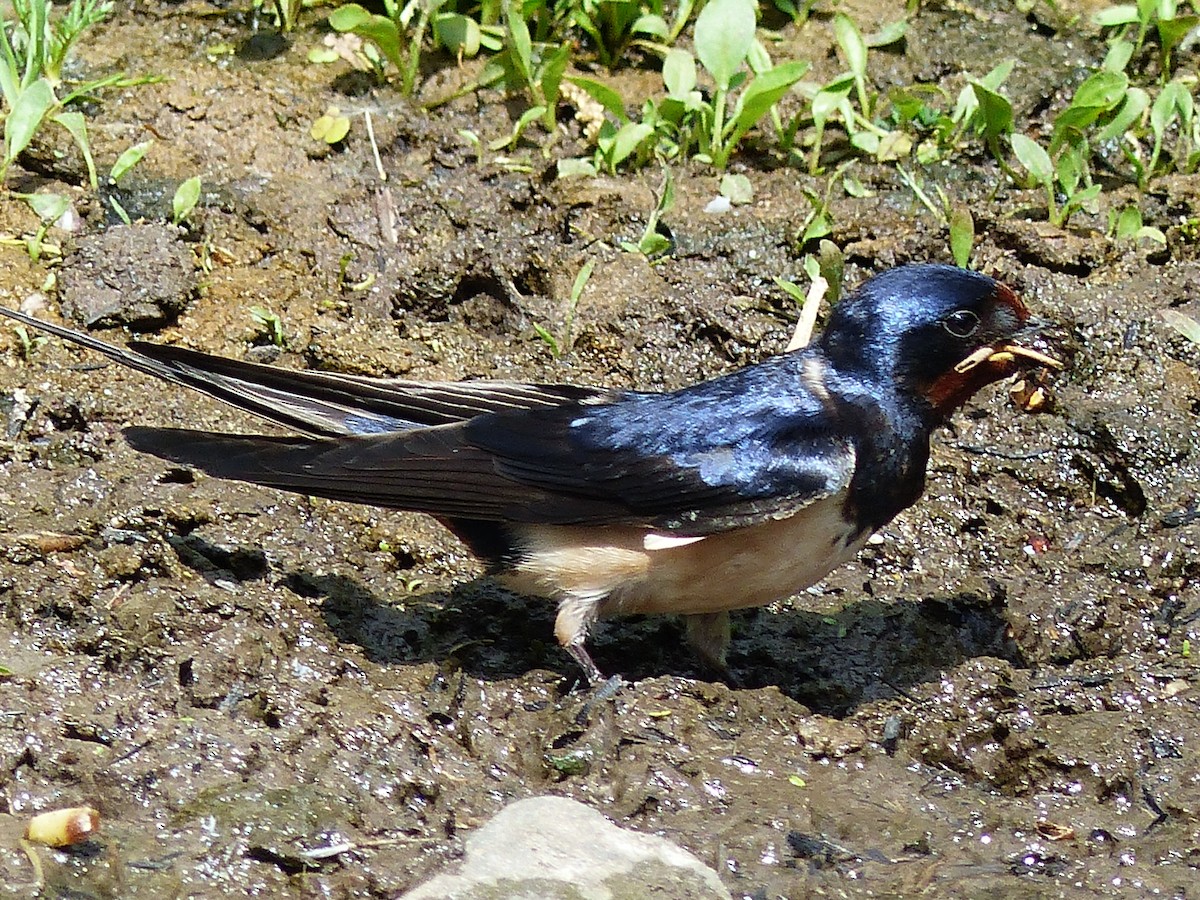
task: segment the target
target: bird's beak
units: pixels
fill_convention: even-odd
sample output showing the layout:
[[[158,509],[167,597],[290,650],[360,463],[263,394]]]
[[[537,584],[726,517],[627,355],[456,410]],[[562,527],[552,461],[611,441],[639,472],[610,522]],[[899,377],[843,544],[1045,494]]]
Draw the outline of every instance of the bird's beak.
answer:
[[[1032,348],[1012,343],[1001,344],[981,347],[954,366],[956,373],[965,374],[984,362],[998,367],[1010,365],[1020,357],[1051,368],[1062,368],[1063,364],[1059,360]]]

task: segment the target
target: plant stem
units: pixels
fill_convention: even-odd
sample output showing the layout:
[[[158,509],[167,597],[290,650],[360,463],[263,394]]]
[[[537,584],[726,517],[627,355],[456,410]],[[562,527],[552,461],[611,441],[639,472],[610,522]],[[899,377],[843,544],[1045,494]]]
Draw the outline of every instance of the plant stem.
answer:
[[[716,165],[717,156],[722,155],[723,145],[722,133],[724,128],[725,109],[727,100],[727,93],[725,89],[718,88],[715,95],[713,106],[713,119],[709,142],[709,154]]]

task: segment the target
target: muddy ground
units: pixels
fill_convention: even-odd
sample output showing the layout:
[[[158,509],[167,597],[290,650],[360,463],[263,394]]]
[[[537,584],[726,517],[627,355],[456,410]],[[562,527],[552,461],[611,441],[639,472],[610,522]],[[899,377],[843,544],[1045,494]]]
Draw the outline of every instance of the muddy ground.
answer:
[[[660,618],[604,623],[591,643],[599,666],[633,682],[594,708],[552,636],[552,609],[499,591],[447,532],[425,519],[214,481],[131,452],[118,433],[128,423],[253,430],[263,426],[214,402],[121,370],[54,341],[25,349],[10,326],[0,330],[0,665],[0,855],[0,888],[30,896],[38,876],[18,839],[32,812],[83,802],[101,810],[101,837],[71,853],[34,849],[49,897],[392,896],[453,862],[466,832],[515,798],[550,792],[580,799],[626,826],[670,837],[716,868],[734,896],[1186,896],[1200,879],[1200,718],[1197,658],[1200,562],[1200,350],[1158,320],[1167,306],[1200,315],[1199,180],[1164,178],[1141,200],[1146,221],[1167,233],[1169,246],[1115,244],[1104,235],[1107,208],[1135,196],[1114,180],[1098,216],[1079,215],[1066,232],[1037,220],[1038,196],[1009,189],[981,158],[917,171],[976,212],[977,266],[1010,282],[1054,325],[1068,369],[1050,379],[1044,412],[1022,411],[1001,384],[980,394],[937,439],[926,499],[889,526],[859,560],[796,599],[737,616],[730,662],[740,686],[711,681],[681,645],[680,623]],[[468,94],[428,114],[349,70],[304,62],[321,33],[305,26],[278,55],[249,52],[250,16],[201,4],[123,4],[80,54],[84,68],[170,75],[165,82],[110,95],[88,109],[101,171],[130,143],[156,141],[117,196],[143,227],[94,237],[115,222],[57,142],[9,175],[12,189],[71,191],[84,222],[79,233],[49,232],[67,254],[59,266],[0,245],[0,302],[60,309],[61,294],[104,277],[186,298],[179,318],[139,328],[155,340],[287,365],[426,379],[493,377],[671,388],[780,352],[796,317],[774,276],[803,281],[797,235],[810,209],[800,190],[826,185],[753,148],[738,160],[755,187],[754,202],[719,217],[703,213],[718,180],[702,167],[676,169],[679,201],[665,219],[675,251],[654,265],[616,245],[640,236],[661,177],[657,171],[590,180],[556,180],[553,157],[586,152],[568,110],[549,159],[534,145],[480,157],[458,129],[496,138],[523,107],[492,93]],[[1013,53],[1019,117],[1043,115],[1104,54],[1095,34],[997,4],[926,4],[904,44],[876,61],[879,86],[921,79],[948,88]],[[832,193],[833,233],[853,282],[894,263],[949,258],[946,231],[889,167],[855,164],[869,198]],[[388,181],[379,180],[361,115],[343,147],[324,148],[307,131],[329,103],[371,114]],[[803,47],[821,78],[837,73],[827,18],[784,30],[778,56]],[[201,174],[204,202],[179,233],[162,225],[176,184]],[[431,56],[422,98],[446,97],[474,71]],[[15,237],[37,226],[24,203],[0,200],[0,231]],[[247,310],[258,305],[278,313],[287,345],[277,352]],[[589,259],[596,268],[573,316],[570,283]],[[556,359],[532,324],[554,333],[567,351]],[[653,79],[637,69],[624,76],[632,97]],[[303,853],[347,842],[356,847],[317,861]],[[860,2],[854,15],[890,19]]]

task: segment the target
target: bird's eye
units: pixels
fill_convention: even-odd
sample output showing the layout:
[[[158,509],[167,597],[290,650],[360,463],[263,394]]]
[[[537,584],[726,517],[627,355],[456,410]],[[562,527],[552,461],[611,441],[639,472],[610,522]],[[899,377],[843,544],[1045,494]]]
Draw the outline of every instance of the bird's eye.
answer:
[[[948,315],[943,321],[943,326],[948,333],[957,338],[968,338],[973,335],[980,325],[980,317],[974,312],[967,309],[959,309]]]

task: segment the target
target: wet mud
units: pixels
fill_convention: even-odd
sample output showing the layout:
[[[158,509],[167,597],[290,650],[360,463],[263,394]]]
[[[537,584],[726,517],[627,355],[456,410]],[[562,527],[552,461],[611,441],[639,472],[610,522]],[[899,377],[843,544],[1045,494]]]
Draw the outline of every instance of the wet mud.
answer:
[[[800,596],[736,616],[730,662],[737,686],[714,681],[683,647],[680,622],[654,617],[602,623],[591,644],[597,664],[631,683],[596,704],[553,639],[551,607],[498,589],[459,543],[428,519],[215,481],[132,452],[119,435],[127,423],[256,431],[264,426],[216,403],[125,371],[55,341],[30,343],[0,327],[0,882],[10,895],[30,895],[38,876],[19,840],[28,816],[43,809],[87,803],[102,812],[101,837],[73,852],[34,849],[49,897],[396,896],[459,857],[464,835],[514,799],[548,792],[579,799],[625,826],[671,838],[715,868],[734,896],[1186,896],[1200,868],[1200,730],[1195,643],[1200,635],[1200,351],[1158,318],[1167,307],[1200,316],[1199,180],[1161,179],[1142,204],[1145,221],[1167,234],[1168,246],[1117,244],[1104,235],[1108,207],[1134,197],[1114,184],[1097,216],[1078,215],[1066,231],[1037,220],[1037,196],[1008,188],[981,158],[921,173],[976,213],[976,266],[1010,283],[1052,326],[1068,368],[1045,379],[1046,403],[1034,414],[999,385],[980,393],[936,438],[926,498],[887,527],[859,558]],[[83,229],[48,234],[65,256],[53,269],[18,246],[0,245],[0,302],[58,312],[64,292],[85,302],[115,285],[142,284],[188,303],[133,320],[150,339],[289,366],[424,379],[497,378],[673,388],[782,351],[797,315],[775,276],[802,282],[804,188],[824,193],[826,184],[751,148],[742,161],[755,199],[719,217],[704,213],[718,180],[701,166],[676,170],[677,204],[664,218],[674,249],[654,264],[618,246],[641,236],[662,180],[659,172],[563,181],[536,145],[481,155],[458,131],[501,136],[521,109],[495,93],[470,94],[427,113],[341,69],[305,64],[311,29],[265,60],[204,52],[251,37],[245,18],[168,5],[121,9],[84,53],[84,64],[174,76],[97,103],[89,124],[102,170],[129,144],[154,137],[148,158],[113,191],[132,216],[159,223],[120,232],[69,161],[13,170],[11,188],[72,192]],[[1071,45],[1008,8],[947,6],[922,11],[882,78],[957,85],[983,46],[1019,57],[1011,88],[1029,114],[1077,81],[1097,37],[1079,32]],[[853,165],[869,197],[832,192],[833,233],[851,284],[891,264],[950,258],[946,230],[889,166]],[[332,103],[370,113],[387,180],[381,182],[360,114],[343,147],[318,145],[307,128]],[[818,78],[837,73],[826,25],[781,33],[815,59]],[[179,230],[164,228],[175,184],[201,174],[203,202]],[[19,236],[38,227],[25,203],[0,199],[0,231]],[[461,74],[441,60],[422,97],[450,91]],[[555,154],[585,152],[578,124],[565,121]],[[587,261],[596,267],[576,307],[571,282]],[[107,259],[124,267],[101,285],[88,276]],[[279,342],[251,307],[278,316]]]

